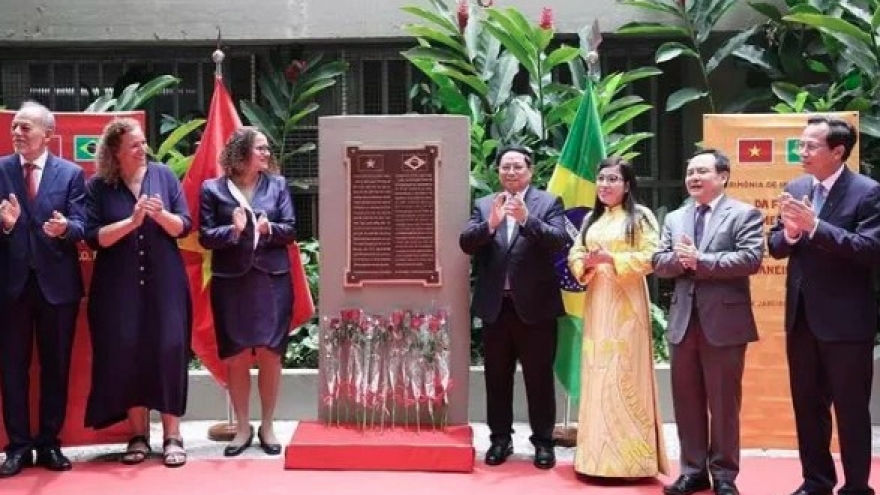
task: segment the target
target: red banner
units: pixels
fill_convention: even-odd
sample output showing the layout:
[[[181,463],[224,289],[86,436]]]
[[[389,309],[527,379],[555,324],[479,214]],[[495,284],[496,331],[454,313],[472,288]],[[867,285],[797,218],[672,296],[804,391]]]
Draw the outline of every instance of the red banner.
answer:
[[[63,445],[74,445],[104,443],[121,443],[126,441],[130,435],[127,423],[123,422],[110,428],[98,431],[84,427],[85,409],[91,385],[91,347],[86,312],[89,285],[93,266],[94,254],[84,243],[80,243],[80,260],[87,296],[82,300],[76,328],[71,364],[67,416],[61,435]],[[98,141],[106,124],[114,117],[130,117],[136,119],[144,126],[145,118],[143,111],[111,113],[55,113],[56,129],[48,148],[51,153],[76,163],[84,169],[87,181],[94,173],[96,168],[94,159]],[[39,408],[39,374],[38,355],[35,348],[31,370],[31,428],[36,432]],[[15,111],[0,111],[0,128],[8,131],[0,133],[0,157],[14,153],[9,131]],[[6,444],[5,430],[0,427],[0,444]]]

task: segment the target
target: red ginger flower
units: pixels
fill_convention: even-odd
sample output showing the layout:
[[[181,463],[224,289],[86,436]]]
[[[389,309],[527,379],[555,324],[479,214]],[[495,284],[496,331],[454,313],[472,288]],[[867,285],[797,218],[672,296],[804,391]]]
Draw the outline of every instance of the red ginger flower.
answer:
[[[457,7],[457,13],[458,25],[461,32],[465,30],[469,20],[469,9],[468,0],[458,0]]]
[[[553,14],[552,9],[548,7],[544,7],[542,10],[539,22],[539,27],[545,30],[553,29]]]
[[[302,72],[306,70],[307,66],[307,62],[302,60],[293,60],[285,70],[284,74],[287,81],[291,83],[294,83]]]

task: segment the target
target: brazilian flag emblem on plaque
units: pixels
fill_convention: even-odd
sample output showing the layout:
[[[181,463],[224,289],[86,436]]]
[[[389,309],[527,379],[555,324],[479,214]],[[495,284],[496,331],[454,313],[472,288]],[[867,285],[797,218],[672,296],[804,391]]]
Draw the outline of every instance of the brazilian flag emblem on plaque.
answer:
[[[97,147],[100,136],[89,136],[75,135],[73,142],[73,155],[74,161],[81,162],[87,162],[94,161],[96,158]]]
[[[798,138],[788,138],[786,141],[786,162],[789,164],[801,164],[800,151],[799,147],[800,139]]]

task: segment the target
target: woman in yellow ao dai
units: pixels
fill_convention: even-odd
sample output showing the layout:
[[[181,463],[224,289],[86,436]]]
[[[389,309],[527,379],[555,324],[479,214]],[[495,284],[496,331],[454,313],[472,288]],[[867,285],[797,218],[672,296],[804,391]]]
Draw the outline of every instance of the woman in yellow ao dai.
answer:
[[[631,164],[622,158],[612,157],[601,162],[598,169],[596,206],[587,218],[567,258],[574,277],[587,287],[585,299],[577,444],[574,467],[577,473],[596,477],[631,478],[652,477],[669,471],[662,432],[662,422],[658,411],[648,290],[645,277],[652,271],[651,260],[659,239],[657,220],[649,209],[635,203],[636,176]]]

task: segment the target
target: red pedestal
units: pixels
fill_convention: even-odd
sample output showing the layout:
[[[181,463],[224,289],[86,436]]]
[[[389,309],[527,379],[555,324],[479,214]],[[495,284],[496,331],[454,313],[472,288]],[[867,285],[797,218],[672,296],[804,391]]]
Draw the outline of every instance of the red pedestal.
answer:
[[[469,425],[450,426],[438,431],[425,426],[419,431],[413,426],[361,431],[355,426],[330,426],[317,422],[301,422],[297,427],[285,452],[285,469],[338,470],[430,471],[435,472],[473,472],[474,466],[475,450],[473,446],[473,431]]]

